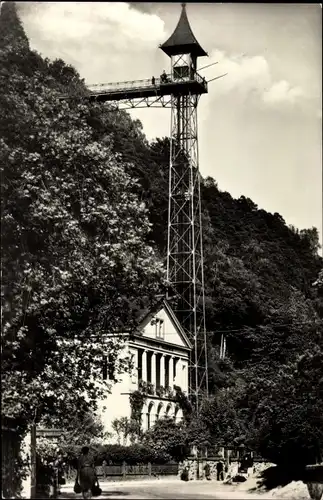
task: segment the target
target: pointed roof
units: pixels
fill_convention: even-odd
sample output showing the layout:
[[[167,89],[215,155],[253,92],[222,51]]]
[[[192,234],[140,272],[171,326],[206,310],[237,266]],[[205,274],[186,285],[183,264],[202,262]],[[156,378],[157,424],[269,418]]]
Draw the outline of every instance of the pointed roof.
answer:
[[[169,303],[166,299],[162,299],[154,308],[142,315],[140,319],[139,328],[142,328],[147,325],[154,316],[163,308],[164,308],[170,320],[187,347],[192,350],[193,346],[183,329],[174,312]]]
[[[186,4],[183,2],[182,7],[181,15],[177,25],[173,33],[170,37],[164,44],[160,45],[160,47],[169,57],[178,54],[191,53],[197,57],[202,56],[207,56],[207,54],[198,42],[195,37],[190,26],[187,15],[186,10]]]

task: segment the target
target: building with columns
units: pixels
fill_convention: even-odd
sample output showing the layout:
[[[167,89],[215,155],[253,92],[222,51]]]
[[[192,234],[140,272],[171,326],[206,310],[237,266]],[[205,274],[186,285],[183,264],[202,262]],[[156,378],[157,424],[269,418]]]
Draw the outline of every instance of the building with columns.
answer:
[[[123,351],[131,360],[132,369],[128,372],[121,374],[117,381],[112,385],[111,392],[100,404],[100,413],[106,431],[113,436],[110,441],[114,442],[117,438],[112,427],[113,420],[123,417],[131,418],[130,394],[141,388],[145,388],[146,398],[142,412],[141,424],[143,430],[149,429],[158,419],[166,416],[173,417],[177,421],[181,420],[183,416],[182,411],[175,403],[172,397],[173,389],[175,385],[180,387],[184,393],[188,394],[189,357],[192,346],[167,301],[164,300],[155,310],[145,314],[140,320],[136,333],[123,335],[124,346]],[[107,368],[103,377],[113,379],[113,374]]]

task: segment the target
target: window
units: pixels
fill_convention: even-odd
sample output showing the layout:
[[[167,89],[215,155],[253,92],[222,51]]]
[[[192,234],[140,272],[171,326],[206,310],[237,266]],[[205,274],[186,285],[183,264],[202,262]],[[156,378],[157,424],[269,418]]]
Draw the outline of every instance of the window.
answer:
[[[174,67],[174,79],[178,80],[182,80],[188,78],[189,76],[189,68],[190,67],[182,65],[184,66],[178,66]]]
[[[191,54],[177,54],[171,58],[172,62],[173,74],[173,79],[176,81],[186,81],[190,79],[194,79],[194,64],[192,60]]]
[[[150,324],[153,326],[155,326],[155,334],[156,338],[160,338],[162,339],[164,338],[165,330],[165,325],[164,320],[157,317],[153,319],[152,319]]]
[[[102,376],[103,380],[115,380],[114,375],[114,364],[115,362],[111,355],[106,356],[105,354],[103,357],[102,372]]]
[[[160,338],[164,338],[164,320],[160,319],[159,318],[158,331],[158,337]]]

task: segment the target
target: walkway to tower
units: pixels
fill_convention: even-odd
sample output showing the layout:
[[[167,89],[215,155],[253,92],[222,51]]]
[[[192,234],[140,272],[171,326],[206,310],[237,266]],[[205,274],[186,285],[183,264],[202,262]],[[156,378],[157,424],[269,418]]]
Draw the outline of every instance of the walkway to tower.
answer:
[[[207,81],[196,72],[190,77],[184,77],[180,78],[176,75],[166,75],[167,81],[164,81],[160,78],[156,78],[154,82],[150,79],[120,82],[106,83],[88,86],[90,100],[94,100],[99,102],[114,101],[128,99],[136,99],[159,96],[182,95],[207,93]]]

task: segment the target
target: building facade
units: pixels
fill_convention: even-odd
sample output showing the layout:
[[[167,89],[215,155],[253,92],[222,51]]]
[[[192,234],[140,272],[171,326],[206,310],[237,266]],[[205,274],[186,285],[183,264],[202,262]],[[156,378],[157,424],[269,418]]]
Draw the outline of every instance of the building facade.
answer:
[[[124,342],[122,355],[128,356],[131,361],[131,369],[121,374],[111,388],[111,392],[100,404],[100,414],[106,431],[112,436],[109,441],[113,442],[119,440],[112,426],[113,421],[118,420],[123,417],[131,418],[131,411],[130,396],[134,391],[141,390],[145,393],[145,401],[142,409],[141,422],[142,430],[147,430],[160,418],[167,416],[172,417],[177,421],[181,420],[183,416],[182,411],[174,401],[174,386],[178,386],[186,395],[188,391],[189,357],[192,346],[176,318],[169,304],[164,300],[155,311],[145,314],[139,324],[138,333],[122,336]],[[107,368],[104,378],[113,378],[113,374]]]

